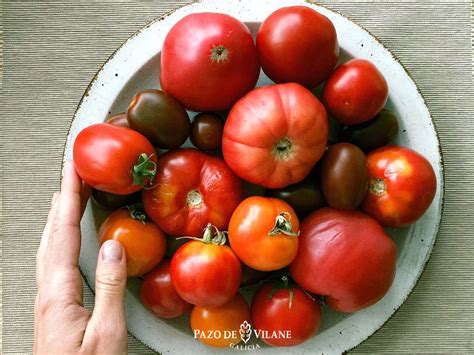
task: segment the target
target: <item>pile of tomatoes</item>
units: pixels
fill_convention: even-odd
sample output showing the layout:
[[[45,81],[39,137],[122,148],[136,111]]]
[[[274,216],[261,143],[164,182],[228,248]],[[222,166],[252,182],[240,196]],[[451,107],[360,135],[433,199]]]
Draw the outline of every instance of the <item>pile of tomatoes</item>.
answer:
[[[250,324],[263,341],[274,346],[287,346],[299,344],[311,338],[320,326],[321,304],[341,312],[354,312],[378,302],[391,287],[396,267],[396,246],[382,227],[404,227],[420,218],[431,204],[436,191],[436,177],[429,162],[414,150],[390,144],[398,133],[398,122],[394,113],[384,108],[388,97],[388,83],[373,63],[363,59],[354,59],[337,66],[339,55],[336,31],[329,19],[308,7],[297,6],[278,9],[261,24],[255,43],[247,26],[231,16],[217,13],[197,13],[184,17],[168,33],[162,48],[160,75],[161,90],[151,89],[138,92],[129,104],[127,112],[111,117],[104,123],[86,127],[76,138],[73,152],[76,169],[83,180],[94,188],[93,197],[98,206],[113,211],[101,226],[98,234],[101,243],[109,239],[120,240],[126,251],[128,276],[142,276],[141,300],[157,317],[170,318],[190,313],[190,326],[196,338],[206,344],[221,347],[238,343]],[[254,89],[261,69],[276,84]],[[256,292],[247,301],[238,291],[248,284]],[[338,133],[329,140],[329,120]],[[196,148],[180,148],[189,137]],[[187,110],[199,112],[191,121]]]

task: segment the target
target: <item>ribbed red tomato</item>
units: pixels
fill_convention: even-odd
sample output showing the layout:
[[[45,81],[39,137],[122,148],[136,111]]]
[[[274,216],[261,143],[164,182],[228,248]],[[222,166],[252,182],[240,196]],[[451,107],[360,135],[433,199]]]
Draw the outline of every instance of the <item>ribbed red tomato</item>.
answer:
[[[162,46],[160,77],[161,87],[181,102],[184,106],[194,111],[215,111],[227,109],[242,96],[254,87],[257,81],[260,69],[257,51],[250,31],[246,25],[229,15],[220,13],[197,13],[186,16],[174,25],[168,33]]]
[[[194,149],[179,149],[164,153],[159,157],[155,182],[156,186],[152,189],[144,190],[143,195],[143,202],[146,213],[163,231],[174,236],[190,236],[199,237],[208,223],[215,225],[218,229],[226,230],[233,211],[242,199],[243,194],[240,180],[229,168],[223,160],[206,154]]]
[[[416,221],[425,213],[433,201],[436,191],[436,175],[429,161],[418,153],[408,148],[397,146],[386,146],[371,152],[367,157],[367,163],[370,181],[368,192],[362,206],[364,211],[375,218],[383,225],[393,227],[403,227]]]
[[[290,266],[291,273],[295,281],[306,290],[324,296],[327,304],[332,308],[341,312],[353,312],[369,306],[381,299],[388,291],[393,281],[396,267],[396,246],[377,221],[371,217],[359,211],[347,211],[325,208],[314,212],[304,219],[301,228],[298,253]]]
[[[328,122],[325,108],[311,92],[299,84],[293,83],[288,83],[261,87],[253,90],[237,102],[233,107],[228,117],[224,127],[222,146],[224,158],[231,169],[242,178],[250,182],[269,188],[277,188],[286,186],[303,180],[323,154],[325,149],[328,136]]]

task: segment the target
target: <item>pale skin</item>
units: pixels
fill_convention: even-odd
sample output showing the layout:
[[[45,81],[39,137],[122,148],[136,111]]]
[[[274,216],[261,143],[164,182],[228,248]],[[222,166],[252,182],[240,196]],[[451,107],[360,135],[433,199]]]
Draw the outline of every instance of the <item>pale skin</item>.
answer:
[[[121,243],[112,240],[105,242],[100,249],[96,273],[95,292],[95,305],[92,313],[83,307],[82,294],[82,280],[78,265],[80,246],[80,220],[85,203],[90,193],[90,188],[82,183],[75,170],[72,162],[66,162],[63,171],[63,178],[61,184],[61,192],[55,194],[37,254],[37,292],[34,315],[35,321],[34,354],[74,354],[78,353],[95,354],[123,354],[127,352],[127,334],[124,307],[124,293],[126,282],[126,271],[125,254]]]

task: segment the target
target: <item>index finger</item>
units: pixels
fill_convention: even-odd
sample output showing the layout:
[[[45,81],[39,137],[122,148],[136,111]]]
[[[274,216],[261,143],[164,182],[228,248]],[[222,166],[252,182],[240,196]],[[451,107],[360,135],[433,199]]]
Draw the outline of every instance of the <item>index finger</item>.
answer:
[[[81,208],[81,191],[82,183],[74,167],[72,161],[66,161],[64,165],[63,174],[61,185],[61,191],[58,203],[56,217],[48,243],[47,248],[48,260],[54,260],[54,262],[59,268],[64,267],[77,267],[80,249],[80,230]]]

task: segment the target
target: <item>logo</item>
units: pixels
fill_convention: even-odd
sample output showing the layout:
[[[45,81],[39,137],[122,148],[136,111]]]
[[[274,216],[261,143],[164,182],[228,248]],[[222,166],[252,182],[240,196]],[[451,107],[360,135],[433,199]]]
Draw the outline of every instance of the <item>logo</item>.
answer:
[[[240,324],[239,330],[210,330],[204,331],[196,329],[194,331],[194,339],[225,339],[229,341],[229,346],[230,348],[243,351],[260,349],[261,345],[257,343],[252,344],[248,342],[252,339],[252,335],[254,335],[255,340],[262,339],[291,339],[291,330],[285,330],[273,331],[257,329],[253,329],[250,323],[246,320]]]
[[[245,321],[241,324],[239,333],[242,340],[246,345],[249,340],[250,340],[252,333],[251,325],[246,321]]]

